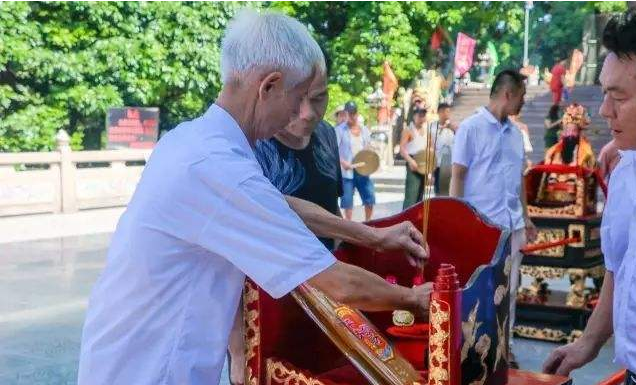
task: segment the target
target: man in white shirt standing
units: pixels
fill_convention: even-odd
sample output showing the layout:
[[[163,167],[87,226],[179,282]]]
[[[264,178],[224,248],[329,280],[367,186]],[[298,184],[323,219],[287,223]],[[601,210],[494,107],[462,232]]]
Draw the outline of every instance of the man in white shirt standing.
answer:
[[[525,89],[524,76],[515,71],[506,70],[496,75],[491,91],[489,104],[461,123],[456,133],[452,153],[451,196],[464,199],[493,222],[511,232],[510,318],[510,327],[514,326],[517,287],[519,283],[519,270],[523,255],[520,250],[527,240],[532,241],[536,236],[536,229],[528,217],[523,179],[524,161],[523,139],[520,130],[509,121],[508,117],[519,113],[524,103]],[[514,356],[510,354],[510,364],[515,367]]]
[[[613,171],[609,183],[608,198],[604,209],[601,230],[601,245],[605,260],[606,271],[598,303],[591,316],[582,336],[574,342],[556,349],[544,364],[544,372],[565,375],[593,360],[609,337],[614,333],[615,343],[615,362],[628,370],[625,385],[636,385],[636,193],[636,11],[632,10],[609,21],[603,34],[603,44],[609,51],[602,68],[600,80],[605,95],[599,113],[607,119],[614,139],[614,143],[621,153],[621,159]]]
[[[279,14],[244,11],[230,23],[223,41],[221,65],[224,86],[216,101],[203,116],[180,125],[162,138],[148,162],[131,202],[119,222],[109,250],[106,266],[92,293],[83,331],[78,381],[80,385],[218,384],[232,325],[246,275],[277,299],[306,281],[338,301],[367,311],[409,308],[422,313],[428,306],[431,284],[410,289],[388,284],[384,279],[362,269],[336,261],[290,208],[285,199],[264,176],[252,150],[256,140],[271,137],[297,115],[311,113],[306,95],[313,77],[325,71],[324,57],[317,44],[299,22]]]

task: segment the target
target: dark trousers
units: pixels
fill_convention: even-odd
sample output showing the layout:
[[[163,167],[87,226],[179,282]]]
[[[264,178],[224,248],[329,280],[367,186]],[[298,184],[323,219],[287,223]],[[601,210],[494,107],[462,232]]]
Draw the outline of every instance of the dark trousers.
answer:
[[[409,207],[422,200],[424,190],[423,187],[423,175],[415,172],[411,171],[407,163],[406,168],[405,191],[405,196],[403,206],[404,210]]]

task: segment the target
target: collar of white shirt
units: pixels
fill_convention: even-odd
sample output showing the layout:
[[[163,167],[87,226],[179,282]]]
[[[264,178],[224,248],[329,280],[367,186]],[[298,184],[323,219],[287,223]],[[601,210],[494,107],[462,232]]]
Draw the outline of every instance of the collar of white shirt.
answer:
[[[216,104],[212,104],[208,109],[203,116],[204,119],[213,123],[215,127],[221,128],[224,130],[224,134],[234,143],[238,144],[241,148],[253,158],[255,159],[252,147],[249,142],[243,131],[236,120],[225,110],[220,106]]]
[[[505,130],[509,128],[511,124],[509,119],[508,118],[503,122],[499,121],[492,113],[487,107],[484,106],[479,109],[479,111],[489,123],[500,126]]]

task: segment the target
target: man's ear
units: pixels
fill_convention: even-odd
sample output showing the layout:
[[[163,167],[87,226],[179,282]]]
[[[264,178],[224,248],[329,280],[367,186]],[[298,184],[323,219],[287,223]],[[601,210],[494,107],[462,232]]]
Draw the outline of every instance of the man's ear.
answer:
[[[283,89],[283,76],[281,72],[273,72],[266,75],[261,81],[259,88],[259,98],[264,99],[268,98],[272,93],[279,89]]]

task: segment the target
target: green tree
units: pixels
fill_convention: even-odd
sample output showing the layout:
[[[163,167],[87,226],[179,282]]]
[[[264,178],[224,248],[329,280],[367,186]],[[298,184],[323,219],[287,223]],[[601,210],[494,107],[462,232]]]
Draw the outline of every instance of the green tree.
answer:
[[[219,62],[219,44],[226,23],[242,4],[233,2],[195,2],[191,3],[163,2],[5,2],[0,4],[0,140],[0,151],[50,150],[54,144],[54,133],[62,127],[71,134],[75,148],[99,148],[107,109],[112,106],[159,106],[161,113],[161,129],[173,128],[180,121],[194,117],[209,105],[220,89]]]

